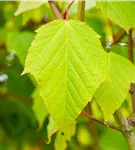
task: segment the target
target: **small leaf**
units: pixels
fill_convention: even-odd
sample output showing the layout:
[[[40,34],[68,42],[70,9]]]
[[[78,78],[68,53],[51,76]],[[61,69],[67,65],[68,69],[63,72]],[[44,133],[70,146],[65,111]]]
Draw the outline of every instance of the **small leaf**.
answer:
[[[29,0],[31,1],[21,1],[17,10],[15,13],[15,17],[16,16],[26,11],[27,11],[38,8],[39,7],[45,3],[46,1],[47,0],[42,1],[38,1],[40,2],[33,0]]]
[[[99,36],[88,26],[86,24],[79,21],[72,20],[68,21],[62,20],[57,20],[43,26],[37,30],[37,34],[29,50],[25,65],[24,73],[29,73],[33,74],[40,88],[40,94],[44,101],[48,109],[57,125],[63,130],[73,122],[78,116],[86,105],[91,99],[94,93],[101,83],[106,80],[107,76],[107,71],[108,67],[107,56],[105,52],[102,48],[101,44],[99,40]]]
[[[97,90],[95,94],[95,97],[100,106],[102,110],[106,121],[108,120],[109,116],[111,116],[121,105],[124,101],[129,91],[131,82],[135,83],[135,67],[130,61],[123,57],[117,54],[111,52],[111,53],[108,54],[109,70],[110,77],[110,81],[107,81],[101,84],[100,86]]]
[[[57,134],[55,141],[55,145],[53,146],[55,146],[55,150],[65,150],[67,147],[67,141],[70,141],[72,136],[75,134],[76,130],[76,125],[74,122],[73,124],[69,126],[65,132],[63,132],[59,131]]]
[[[102,9],[102,10],[109,18],[111,20],[115,23],[122,27],[123,28],[127,31],[132,28],[135,28],[135,17],[132,16],[132,14],[135,14],[135,2],[133,1],[124,1],[120,2],[119,0],[119,2],[113,1],[98,1],[97,4],[98,7]]]

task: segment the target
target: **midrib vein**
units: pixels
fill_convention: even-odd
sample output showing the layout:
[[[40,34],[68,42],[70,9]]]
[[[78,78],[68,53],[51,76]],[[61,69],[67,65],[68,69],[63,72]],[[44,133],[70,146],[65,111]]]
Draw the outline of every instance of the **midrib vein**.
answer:
[[[64,110],[63,116],[62,125],[63,126],[64,121],[65,123],[64,119],[65,117],[64,118],[66,111],[66,107],[67,93],[67,86],[68,82],[67,84],[68,80],[67,82],[68,78],[68,44],[69,32],[68,27],[69,29],[68,25],[69,27],[69,21],[67,21],[65,22],[66,28],[66,74],[65,87],[65,97]]]

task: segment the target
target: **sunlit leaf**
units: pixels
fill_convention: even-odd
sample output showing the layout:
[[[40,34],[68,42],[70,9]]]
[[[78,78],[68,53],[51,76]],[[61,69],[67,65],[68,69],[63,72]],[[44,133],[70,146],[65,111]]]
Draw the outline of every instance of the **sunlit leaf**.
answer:
[[[102,9],[102,10],[109,18],[111,20],[115,23],[122,27],[127,31],[132,28],[135,28],[135,17],[132,16],[132,14],[135,14],[135,2],[133,1],[125,1],[127,0],[123,1],[119,2],[121,1],[116,2],[118,1],[97,1],[97,6]]]
[[[40,94],[45,102],[47,107],[53,118],[59,127],[64,130],[67,126],[71,124],[78,116],[82,110],[91,99],[94,93],[101,83],[106,80],[108,67],[107,56],[103,49],[99,40],[99,36],[88,26],[84,23],[77,21],[70,20],[70,21],[61,20],[57,20],[43,26],[37,30],[37,34],[29,50],[25,65],[24,73],[29,73],[33,74],[40,88]]]
[[[32,0],[28,0],[30,1],[21,1],[17,10],[15,13],[15,17],[16,16],[26,11],[27,11],[38,8],[39,7],[44,4],[47,0],[41,1],[37,2],[39,1]]]
[[[135,67],[130,61],[123,57],[117,54],[111,52],[111,53],[108,54],[109,70],[110,77],[110,81],[107,81],[101,84],[100,86],[97,90],[95,95],[96,99],[100,106],[102,110],[106,121],[108,120],[109,116],[111,116],[121,105],[124,101],[129,91],[131,82],[134,83],[135,83]]]

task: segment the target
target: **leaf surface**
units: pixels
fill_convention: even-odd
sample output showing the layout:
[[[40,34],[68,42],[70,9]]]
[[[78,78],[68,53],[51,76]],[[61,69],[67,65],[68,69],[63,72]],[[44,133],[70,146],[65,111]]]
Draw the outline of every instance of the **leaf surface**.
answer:
[[[40,2],[33,0],[29,0],[31,1],[21,1],[16,12],[15,11],[15,16],[16,16],[26,11],[27,11],[38,8],[39,7],[45,3],[46,1],[47,0],[43,1],[38,1]]]
[[[123,28],[127,31],[132,28],[135,28],[135,17],[132,16],[132,14],[135,14],[135,1],[124,1],[120,2],[119,0],[119,2],[115,1],[98,1],[97,4],[98,7],[102,9],[102,10],[109,18],[111,20],[115,23],[122,27]]]
[[[99,36],[88,26],[84,23],[77,21],[70,20],[70,21],[61,20],[57,20],[43,26],[37,30],[37,34],[29,50],[25,65],[25,69],[23,73],[29,73],[33,74],[40,88],[40,94],[45,102],[48,109],[57,125],[63,130],[75,120],[81,112],[82,110],[91,99],[94,93],[99,86],[107,77],[107,71],[108,67],[107,56],[105,52],[102,48],[101,44],[99,40]]]
[[[96,99],[100,106],[102,110],[106,121],[108,120],[109,116],[113,114],[121,105],[124,101],[129,91],[131,82],[132,83],[135,83],[135,67],[130,61],[123,57],[117,54],[111,52],[111,53],[108,54],[109,69],[110,81],[106,81],[100,85],[95,94]]]

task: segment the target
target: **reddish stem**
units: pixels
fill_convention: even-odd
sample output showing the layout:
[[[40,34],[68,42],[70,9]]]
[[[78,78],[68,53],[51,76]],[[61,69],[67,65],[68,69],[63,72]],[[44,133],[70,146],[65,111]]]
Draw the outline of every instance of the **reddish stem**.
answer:
[[[66,10],[64,14],[64,19],[67,20],[68,20],[68,13],[70,8],[75,1],[76,0],[72,0]]]
[[[105,122],[103,122],[90,115],[90,114],[85,111],[80,114],[84,115],[88,117],[94,121],[95,121],[103,125],[113,129],[116,130],[120,131],[122,130],[118,127],[108,124]]]

